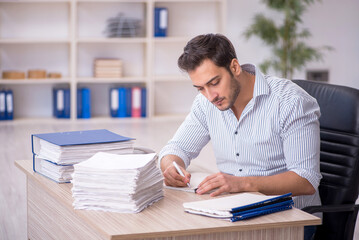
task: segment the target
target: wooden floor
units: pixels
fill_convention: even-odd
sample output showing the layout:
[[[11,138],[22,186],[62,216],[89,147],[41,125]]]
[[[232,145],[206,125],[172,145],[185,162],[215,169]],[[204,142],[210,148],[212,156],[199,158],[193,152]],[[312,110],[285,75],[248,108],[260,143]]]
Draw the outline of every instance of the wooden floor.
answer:
[[[27,234],[26,181],[24,173],[15,167],[14,161],[24,159],[32,160],[31,141],[31,134],[38,133],[95,129],[100,129],[104,128],[122,135],[136,138],[136,146],[142,146],[151,148],[158,152],[174,134],[182,119],[173,120],[120,119],[116,120],[112,120],[92,121],[73,121],[61,120],[51,121],[41,120],[29,122],[30,121],[18,121],[0,122],[0,226],[0,240],[23,240],[27,239]],[[196,168],[200,165],[211,172],[216,170],[213,154],[210,144],[203,149],[198,159],[193,162],[192,168]],[[359,232],[356,230],[354,238],[359,240]]]

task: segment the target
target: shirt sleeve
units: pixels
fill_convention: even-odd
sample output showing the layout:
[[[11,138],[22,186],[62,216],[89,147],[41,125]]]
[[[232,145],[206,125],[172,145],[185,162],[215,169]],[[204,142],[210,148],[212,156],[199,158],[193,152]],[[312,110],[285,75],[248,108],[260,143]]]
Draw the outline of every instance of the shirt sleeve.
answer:
[[[300,96],[290,101],[290,103],[281,110],[281,136],[283,140],[283,144],[284,154],[288,170],[296,173],[300,176],[308,180],[316,190],[318,188],[321,177],[320,170],[320,131],[319,124],[320,110],[316,100],[309,96]]]
[[[203,109],[203,101],[201,101],[201,95],[198,95],[195,99],[192,106],[191,111],[179,128],[176,132],[174,136],[164,147],[160,152],[159,155],[160,162],[164,156],[169,154],[178,156],[184,161],[186,169],[189,165],[191,160],[197,157],[204,146],[209,142],[210,138],[208,128],[207,126],[205,113]]]

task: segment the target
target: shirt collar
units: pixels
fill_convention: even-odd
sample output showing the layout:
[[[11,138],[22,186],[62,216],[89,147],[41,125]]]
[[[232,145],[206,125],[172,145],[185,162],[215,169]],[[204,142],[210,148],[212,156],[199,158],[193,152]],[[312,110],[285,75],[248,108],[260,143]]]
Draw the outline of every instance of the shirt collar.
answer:
[[[253,94],[253,98],[256,98],[257,96],[264,95],[268,95],[270,92],[269,86],[263,74],[255,65],[251,64],[243,64],[242,66],[241,64],[242,71],[243,70],[253,75],[255,75],[255,82]]]

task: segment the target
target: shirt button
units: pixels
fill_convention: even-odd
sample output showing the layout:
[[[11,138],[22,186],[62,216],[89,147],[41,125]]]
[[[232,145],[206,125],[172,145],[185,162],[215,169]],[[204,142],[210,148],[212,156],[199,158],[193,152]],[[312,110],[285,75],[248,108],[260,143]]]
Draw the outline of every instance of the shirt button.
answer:
[[[239,172],[243,171],[241,170],[243,169],[239,169]]]
[[[235,134],[238,134],[238,131],[235,131]]]
[[[236,153],[236,156],[239,156],[239,153]]]

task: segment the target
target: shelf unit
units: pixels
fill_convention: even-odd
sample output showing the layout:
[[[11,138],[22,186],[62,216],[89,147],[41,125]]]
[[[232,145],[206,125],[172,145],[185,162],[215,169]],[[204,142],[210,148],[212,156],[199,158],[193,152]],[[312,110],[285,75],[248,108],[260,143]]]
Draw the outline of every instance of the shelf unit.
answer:
[[[182,116],[189,111],[193,98],[197,93],[188,81],[188,77],[179,71],[177,65],[177,59],[187,41],[198,34],[214,32],[225,33],[226,0],[61,0],[28,0],[8,1],[0,1],[0,72],[8,70],[17,70],[26,72],[30,69],[45,69],[50,72],[61,72],[63,77],[59,79],[35,79],[13,80],[0,79],[0,89],[12,88],[14,95],[14,119],[24,119],[52,118],[52,88],[56,86],[66,86],[70,88],[71,94],[71,119],[76,120],[76,92],[79,87],[85,86],[91,88],[91,110],[92,118],[110,118],[109,109],[109,91],[110,87],[122,85],[144,85],[147,89],[147,116],[151,118],[165,116]],[[107,38],[103,32],[106,27],[106,19],[114,17],[121,12],[127,17],[141,19],[141,28],[138,37],[129,38]],[[123,60],[124,78],[96,78],[92,77],[94,58],[119,58]],[[166,7],[168,11],[168,32],[167,37],[154,37],[154,7]]]

